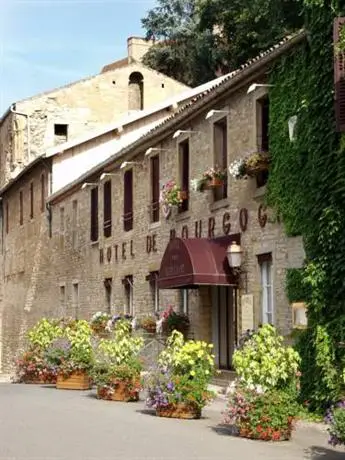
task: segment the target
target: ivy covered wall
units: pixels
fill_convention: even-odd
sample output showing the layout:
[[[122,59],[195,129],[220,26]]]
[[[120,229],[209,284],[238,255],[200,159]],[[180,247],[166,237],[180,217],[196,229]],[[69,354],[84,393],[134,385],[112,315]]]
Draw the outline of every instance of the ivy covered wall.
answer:
[[[345,366],[345,348],[341,347],[345,339],[345,142],[335,130],[333,69],[333,17],[345,14],[345,2],[332,2],[325,0],[306,0],[305,9],[307,41],[277,63],[272,71],[270,78],[273,85],[270,91],[270,152],[272,156],[272,166],[269,179],[267,201],[282,218],[288,235],[303,235],[307,258],[305,269],[297,275],[287,274],[287,286],[298,282],[308,298],[308,328],[301,336],[299,347],[302,358],[302,399],[310,401],[312,409],[321,409],[331,401],[337,399],[343,390],[342,372]],[[294,114],[298,116],[295,140],[290,142],[287,122]]]

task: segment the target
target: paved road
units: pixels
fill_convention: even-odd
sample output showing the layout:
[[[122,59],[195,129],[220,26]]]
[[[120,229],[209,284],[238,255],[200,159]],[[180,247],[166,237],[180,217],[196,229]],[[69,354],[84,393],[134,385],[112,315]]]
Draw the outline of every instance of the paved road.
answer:
[[[208,460],[255,460],[345,460],[345,450],[334,451],[327,446],[327,435],[318,429],[301,427],[295,435],[293,441],[275,444],[245,440],[229,436],[219,424],[221,420],[221,412],[224,408],[224,401],[218,399],[205,412],[205,417],[197,421],[186,421],[158,418],[145,410],[144,402],[134,403],[124,403],[108,402],[97,400],[92,392],[64,391],[48,386],[14,385],[0,383],[0,460]]]

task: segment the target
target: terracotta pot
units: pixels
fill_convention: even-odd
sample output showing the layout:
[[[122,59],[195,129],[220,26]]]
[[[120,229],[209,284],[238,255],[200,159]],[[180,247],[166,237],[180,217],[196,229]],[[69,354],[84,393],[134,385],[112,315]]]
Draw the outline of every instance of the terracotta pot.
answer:
[[[224,182],[222,179],[216,178],[211,178],[213,179],[209,180],[207,184],[208,188],[214,188],[223,186]]]
[[[129,402],[130,401],[139,401],[139,389],[137,389],[139,385],[138,382],[129,385],[128,382],[117,382],[112,385],[113,389],[109,389],[109,387],[97,387],[97,396],[99,399],[115,401]],[[133,386],[136,388],[133,391]]]
[[[57,376],[56,388],[59,389],[82,390],[87,390],[91,388],[91,382],[89,377],[86,372],[78,371],[80,372],[74,372],[67,377],[66,377],[61,374]]]
[[[156,409],[156,415],[160,417],[174,418],[185,419],[199,419],[201,416],[201,410],[197,408],[187,404],[183,403],[176,404],[171,404],[167,406]]]
[[[183,201],[187,199],[187,191],[179,191],[178,190],[177,195],[178,200],[182,200]]]

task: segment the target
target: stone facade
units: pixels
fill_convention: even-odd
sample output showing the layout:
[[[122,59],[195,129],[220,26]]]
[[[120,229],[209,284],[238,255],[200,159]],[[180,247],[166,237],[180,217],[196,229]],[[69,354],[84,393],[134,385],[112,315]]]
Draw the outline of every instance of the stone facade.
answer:
[[[103,71],[99,74],[67,85],[63,87],[17,102],[13,107],[17,114],[9,110],[0,121],[0,163],[1,168],[0,181],[1,188],[10,179],[16,176],[23,167],[50,147],[62,142],[75,138],[95,128],[116,121],[131,110],[145,109],[185,90],[186,86],[168,77],[142,65],[139,60],[142,56],[143,50],[149,47],[151,43],[138,39],[129,39],[128,46],[128,58],[109,66],[109,70]],[[131,84],[131,75],[140,76],[141,84]],[[140,100],[136,105],[133,97]]]
[[[226,128],[227,164],[259,149],[261,140],[258,106],[268,88],[261,88],[247,95],[247,89],[252,82],[265,81],[265,71],[237,80],[235,85],[224,83],[224,90],[210,90],[196,101],[189,103],[168,121],[109,161],[106,166],[95,168],[65,189],[47,199],[50,219],[42,212],[39,218],[20,226],[17,208],[21,186],[24,190],[25,201],[30,194],[30,184],[40,182],[41,164],[31,168],[3,193],[4,229],[2,243],[2,264],[5,268],[1,316],[2,370],[7,372],[13,364],[13,357],[23,347],[23,331],[43,315],[53,316],[70,315],[80,318],[90,318],[91,314],[99,310],[107,310],[116,313],[127,311],[128,291],[124,284],[125,279],[132,288],[132,313],[137,316],[153,314],[155,309],[155,298],[153,286],[148,280],[148,275],[159,270],[163,255],[172,235],[184,238],[216,238],[225,234],[240,236],[244,257],[238,288],[227,288],[204,286],[188,290],[188,302],[183,290],[169,289],[159,291],[159,311],[172,304],[177,309],[188,310],[194,337],[214,342],[220,365],[222,350],[221,337],[225,329],[229,329],[230,341],[227,345],[230,355],[241,330],[260,324],[263,320],[259,256],[270,253],[271,259],[273,322],[284,335],[291,331],[292,313],[285,294],[285,273],[288,268],[301,266],[304,258],[303,246],[300,238],[289,238],[285,235],[283,227],[263,205],[265,187],[257,187],[256,179],[236,180],[228,176],[227,197],[216,201],[214,191],[199,192],[189,189],[189,210],[180,213],[175,207],[167,220],[160,211],[160,221],[151,223],[150,205],[152,201],[151,178],[152,159],[144,153],[149,147],[159,147],[159,180],[161,185],[172,179],[181,180],[181,162],[180,145],[189,140],[189,179],[200,177],[203,172],[216,163],[215,150],[219,139],[214,124],[221,122]],[[133,230],[124,231],[124,177],[129,167],[133,172]],[[103,225],[104,193],[104,180],[111,180],[112,187],[111,236],[104,237]],[[90,240],[91,220],[91,191],[95,186],[81,187],[85,182],[98,185],[98,237],[94,242]],[[226,296],[227,322],[223,321],[219,310],[220,296]],[[9,230],[6,234],[7,217],[5,208],[9,203]],[[125,160],[136,162],[124,168],[119,167]],[[205,116],[210,110],[218,110],[212,118]],[[173,134],[177,130],[186,131],[176,138]],[[101,182],[100,177],[103,172],[110,174]],[[24,257],[15,248],[23,249]]]

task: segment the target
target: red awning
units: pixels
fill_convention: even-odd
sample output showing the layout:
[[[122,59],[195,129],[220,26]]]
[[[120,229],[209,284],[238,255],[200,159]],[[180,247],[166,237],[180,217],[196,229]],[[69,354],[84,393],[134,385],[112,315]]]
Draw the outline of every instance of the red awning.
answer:
[[[229,267],[226,254],[228,246],[234,241],[240,244],[240,234],[227,236],[213,239],[200,238],[186,239],[175,238],[170,241],[164,253],[160,268],[158,280],[158,285],[159,289],[190,287],[201,285],[238,285],[236,276]]]

